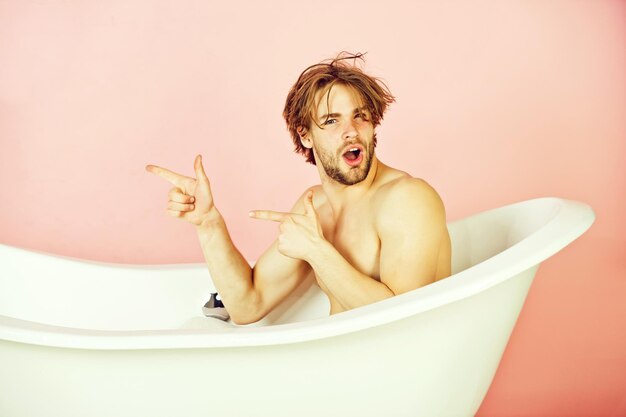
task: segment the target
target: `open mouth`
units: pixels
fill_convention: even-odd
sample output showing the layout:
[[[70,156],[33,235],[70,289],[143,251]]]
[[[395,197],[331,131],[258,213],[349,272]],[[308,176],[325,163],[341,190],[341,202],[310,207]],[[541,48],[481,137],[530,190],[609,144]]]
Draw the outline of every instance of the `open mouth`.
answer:
[[[362,153],[362,149],[359,147],[354,146],[356,147],[352,147],[346,152],[342,155],[344,160],[347,164],[351,166],[355,166],[359,164],[362,160],[363,158]]]

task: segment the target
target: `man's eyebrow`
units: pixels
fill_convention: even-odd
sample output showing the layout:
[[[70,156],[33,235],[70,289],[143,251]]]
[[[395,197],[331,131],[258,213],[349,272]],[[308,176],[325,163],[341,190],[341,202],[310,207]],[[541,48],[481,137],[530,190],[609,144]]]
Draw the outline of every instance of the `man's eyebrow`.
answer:
[[[341,113],[331,113],[329,114],[325,114],[319,117],[320,122],[321,121],[326,119],[327,118],[332,118],[336,117],[341,116]],[[366,110],[369,108],[367,106],[363,106],[360,108],[355,108],[353,112],[353,114],[355,114],[362,111]]]
[[[326,119],[327,118],[334,118],[342,115],[339,113],[332,113],[330,114],[325,114],[319,117],[320,122],[321,121]]]

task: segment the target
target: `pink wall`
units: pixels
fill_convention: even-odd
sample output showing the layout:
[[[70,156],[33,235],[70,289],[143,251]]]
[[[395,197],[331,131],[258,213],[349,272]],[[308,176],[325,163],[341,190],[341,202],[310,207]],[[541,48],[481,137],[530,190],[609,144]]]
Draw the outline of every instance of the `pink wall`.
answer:
[[[479,416],[626,416],[626,264],[624,256],[626,225],[626,5],[617,1],[520,1],[416,2],[388,0],[383,3],[351,0],[327,2],[107,1],[0,1],[0,243],[109,262],[136,263],[203,262],[193,227],[166,214],[166,194],[171,186],[143,170],[146,163],[161,165],[192,176],[194,155],[201,152],[219,207],[240,250],[253,261],[275,237],[277,225],[248,219],[248,209],[287,210],[303,188],[319,181],[315,169],[294,153],[281,114],[286,93],[304,67],[344,50],[367,52],[365,70],[386,80],[397,100],[379,129],[379,159],[429,181],[443,197],[451,221],[479,211],[535,197],[555,196],[583,201],[595,208],[597,221],[587,233],[541,267]]]

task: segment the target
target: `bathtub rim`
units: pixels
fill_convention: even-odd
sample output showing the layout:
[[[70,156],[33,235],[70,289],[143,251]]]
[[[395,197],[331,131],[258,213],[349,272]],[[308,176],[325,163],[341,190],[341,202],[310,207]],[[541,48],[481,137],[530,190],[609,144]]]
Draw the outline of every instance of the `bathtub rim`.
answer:
[[[95,330],[56,326],[0,315],[0,340],[54,347],[106,350],[171,349],[261,346],[304,342],[347,334],[397,321],[474,295],[538,265],[582,235],[595,222],[595,213],[589,205],[581,202],[554,197],[542,197],[521,201],[479,212],[454,221],[450,225],[495,211],[519,205],[542,204],[552,204],[556,211],[550,219],[530,235],[498,254],[440,281],[397,296],[328,317],[300,322],[258,327],[237,326],[218,330],[184,329],[142,330]],[[131,265],[139,268],[162,267],[157,265]],[[173,267],[183,267],[198,264],[168,264]],[[84,262],[94,261],[70,258]],[[124,264],[103,263],[120,266]]]

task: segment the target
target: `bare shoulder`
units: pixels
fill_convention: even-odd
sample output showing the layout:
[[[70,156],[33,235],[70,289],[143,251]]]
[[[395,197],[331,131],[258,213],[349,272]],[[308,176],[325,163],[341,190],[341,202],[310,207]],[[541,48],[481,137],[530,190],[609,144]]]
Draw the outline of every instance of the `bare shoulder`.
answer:
[[[376,225],[382,225],[415,216],[421,213],[433,220],[437,217],[444,221],[446,217],[444,204],[438,192],[426,181],[420,178],[416,178],[406,175],[397,178],[384,184],[377,192],[373,202],[374,202],[376,221]]]
[[[375,196],[376,204],[385,205],[392,203],[396,203],[409,202],[417,199],[423,202],[434,200],[442,201],[436,190],[426,181],[420,178],[416,178],[406,175],[394,179],[381,186],[377,191]]]

